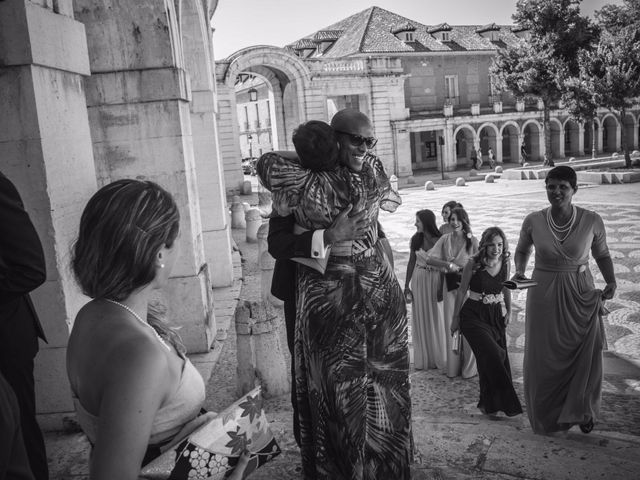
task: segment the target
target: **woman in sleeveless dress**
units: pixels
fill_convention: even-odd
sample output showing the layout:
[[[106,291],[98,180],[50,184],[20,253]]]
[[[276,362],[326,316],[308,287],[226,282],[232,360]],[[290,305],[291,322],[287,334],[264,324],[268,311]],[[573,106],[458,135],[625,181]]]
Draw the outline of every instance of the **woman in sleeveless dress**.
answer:
[[[514,416],[522,413],[522,408],[512,383],[511,371],[506,342],[506,327],[510,321],[511,311],[511,292],[502,285],[509,276],[509,254],[506,236],[502,230],[497,227],[491,227],[482,233],[478,254],[471,258],[464,269],[460,287],[457,294],[455,311],[451,328],[452,334],[460,329],[473,350],[476,359],[479,378],[480,396],[478,407],[483,413],[491,415],[501,411],[508,416]]]
[[[296,366],[296,386],[298,401],[303,479],[408,479],[411,456],[411,406],[408,375],[409,365],[406,308],[402,290],[379,241],[377,216],[380,208],[394,211],[401,199],[392,190],[380,159],[366,152],[355,170],[344,164],[330,171],[312,171],[304,169],[298,163],[275,153],[264,154],[258,162],[258,173],[262,184],[273,193],[273,207],[278,215],[293,213],[299,226],[306,229],[327,228],[341,211],[351,205],[354,212],[365,211],[369,227],[361,240],[333,243],[324,273],[302,264],[298,266],[297,310],[295,344]],[[352,135],[354,142],[360,142],[361,135]]]
[[[448,332],[445,330],[442,300],[442,288],[441,269],[427,265],[426,260],[429,251],[442,235],[436,225],[434,212],[425,209],[417,212],[415,224],[418,232],[411,238],[410,247],[410,256],[407,268],[405,287],[405,295],[407,302],[412,304],[412,342],[414,353],[414,368],[419,369],[437,369],[444,371],[446,367],[446,348]]]
[[[82,214],[78,238],[73,251],[72,268],[83,293],[92,299],[77,313],[67,347],[67,370],[79,422],[92,445],[89,470],[90,480],[138,480],[141,467],[160,455],[162,446],[187,434],[209,418],[204,415],[196,419],[205,398],[205,386],[201,376],[185,355],[185,350],[176,333],[161,321],[159,311],[148,306],[152,291],[166,285],[177,255],[177,241],[179,230],[179,213],[172,195],[153,182],[124,179],[107,184],[92,196]],[[240,479],[250,458],[243,454],[231,478]]]
[[[445,282],[443,297],[443,308],[446,332],[450,331],[453,318],[456,295],[459,282],[459,274],[471,256],[476,254],[478,249],[477,239],[472,235],[468,214],[462,207],[455,207],[449,217],[449,224],[453,231],[442,236],[427,255],[426,261],[428,265],[444,269],[447,274],[458,274],[458,283],[454,283],[452,276]],[[452,378],[460,375],[464,378],[471,378],[477,374],[475,359],[468,343],[463,338],[461,351],[452,351],[451,336],[447,334],[446,352],[446,375]]]
[[[602,367],[602,352],[605,339],[602,317],[603,301],[613,297],[616,287],[613,265],[608,249],[603,221],[597,213],[572,205],[572,198],[577,190],[577,179],[575,171],[566,165],[550,169],[545,180],[547,195],[551,207],[528,215],[523,223],[515,256],[516,273],[513,280],[523,279],[531,250],[535,246],[535,262],[532,278],[539,284],[527,292],[524,370],[525,397],[529,419],[535,433],[544,434],[566,430],[577,424],[585,434],[591,431],[599,413],[603,372]],[[589,267],[589,251],[593,257],[607,284],[603,290],[596,289]]]

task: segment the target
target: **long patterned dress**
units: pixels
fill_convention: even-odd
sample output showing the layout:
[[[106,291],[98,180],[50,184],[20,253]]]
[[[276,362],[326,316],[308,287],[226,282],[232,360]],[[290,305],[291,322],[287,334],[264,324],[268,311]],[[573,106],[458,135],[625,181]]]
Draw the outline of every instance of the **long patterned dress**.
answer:
[[[460,375],[464,378],[471,378],[477,374],[477,370],[475,358],[471,349],[467,341],[463,337],[462,346],[463,346],[461,354],[452,351],[450,330],[454,313],[457,290],[447,291],[445,284],[443,298],[443,308],[446,337],[446,374],[450,377],[455,377]],[[432,249],[429,251],[428,256],[449,262],[452,262],[464,268],[470,257],[477,252],[468,252],[464,246],[457,251],[454,247],[452,233],[448,233],[440,237]]]
[[[274,207],[281,215],[291,208],[300,226],[311,229],[326,227],[347,204],[352,203],[354,212],[365,208],[370,224],[365,240],[334,243],[324,275],[303,265],[298,266],[297,312],[295,349],[297,389],[304,479],[339,480],[410,479],[409,466],[411,455],[411,406],[408,375],[409,365],[406,307],[400,285],[378,241],[377,218],[380,206],[389,207],[390,186],[380,160],[370,155],[360,173],[341,168],[334,172],[310,173],[293,164],[282,166],[283,161],[267,157],[269,168],[259,167],[258,171],[267,172],[261,180],[274,193]]]
[[[438,291],[441,287],[441,270],[430,266],[426,262],[428,251],[419,248],[416,252],[416,262],[411,281],[411,289],[413,293],[412,314],[412,340],[414,352],[414,368],[419,369],[438,369],[444,372],[446,368],[446,348],[449,332],[445,329],[443,303],[437,301]]]
[[[502,411],[510,416],[522,413],[522,407],[513,386],[511,371],[506,342],[506,330],[504,306],[503,302],[497,303],[486,303],[480,300],[475,300],[468,298],[461,309],[460,314],[460,326],[464,337],[469,343],[475,355],[479,377],[480,395],[478,407],[486,413],[490,414]],[[499,295],[503,290],[502,282],[506,280],[507,266],[505,262],[497,275],[493,276],[484,268],[480,268],[472,275],[469,285],[470,290],[479,294],[492,295]]]
[[[597,213],[577,207],[576,225],[562,245],[553,237],[546,222],[546,210],[529,214],[523,222],[518,245],[518,251],[526,251],[535,245],[535,265],[532,277],[539,285],[528,291],[526,309],[524,372],[524,386],[527,411],[532,428],[537,433],[547,433],[569,429],[572,425],[584,423],[597,417],[600,409],[602,377],[602,355],[604,332],[600,309],[602,305],[600,289],[596,289],[588,265],[590,250],[594,258],[599,259],[609,255],[603,221]]]

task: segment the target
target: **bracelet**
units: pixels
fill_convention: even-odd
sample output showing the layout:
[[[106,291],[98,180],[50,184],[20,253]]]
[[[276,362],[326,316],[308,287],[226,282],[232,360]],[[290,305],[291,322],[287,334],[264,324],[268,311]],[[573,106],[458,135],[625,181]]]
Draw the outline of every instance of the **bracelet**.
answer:
[[[455,264],[452,262],[451,261],[448,265],[448,269],[451,270],[453,270],[455,268]]]

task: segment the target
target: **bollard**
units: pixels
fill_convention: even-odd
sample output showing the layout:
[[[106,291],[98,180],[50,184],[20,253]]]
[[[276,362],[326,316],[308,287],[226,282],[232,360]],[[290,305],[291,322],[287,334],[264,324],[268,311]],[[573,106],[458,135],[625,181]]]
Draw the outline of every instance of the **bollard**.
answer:
[[[494,183],[495,179],[495,176],[492,174],[487,174],[485,177],[485,183]]]
[[[398,179],[396,175],[392,174],[389,179],[391,186],[392,190],[397,192],[398,190]]]
[[[242,194],[245,195],[250,195],[252,192],[252,188],[251,181],[249,180],[244,180],[242,186]]]
[[[475,169],[471,169],[469,173],[469,175],[470,177],[478,175],[478,171]]]
[[[465,186],[465,179],[462,177],[457,177],[455,181],[455,185],[458,186]]]
[[[433,181],[428,181],[426,182],[425,183],[425,190],[430,191],[435,190],[435,185]]]
[[[619,154],[617,152],[613,152],[615,153],[612,153],[611,158],[614,159],[618,158]]]
[[[242,396],[253,388],[257,384],[262,385],[264,398],[270,398],[281,395],[290,391],[290,380],[279,338],[278,327],[281,320],[272,307],[261,302],[253,302],[243,301],[238,305],[235,316],[237,339],[237,396]]]
[[[246,241],[249,243],[256,243],[258,239],[257,238],[257,233],[259,228],[262,223],[262,218],[260,210],[256,208],[251,208],[245,213],[246,227]]]
[[[569,160],[570,164],[571,162],[575,162],[576,160],[576,158],[574,157],[570,157]]]
[[[501,166],[496,166],[494,171],[499,174],[503,173],[503,167]]]
[[[258,262],[261,273],[261,298],[264,303],[269,303],[275,306],[281,307],[284,303],[279,299],[278,299],[271,294],[271,289],[274,266],[275,266],[275,260],[268,251],[268,241],[269,223],[263,223],[258,229],[257,235],[258,243]]]
[[[407,177],[407,184],[415,184],[416,182],[415,177],[413,175],[409,175],[411,176]]]
[[[246,228],[245,215],[244,208],[238,196],[234,195],[232,198],[231,211],[231,225],[232,229],[241,229]]]
[[[242,202],[242,205],[245,213],[251,208],[249,203],[247,202]]]

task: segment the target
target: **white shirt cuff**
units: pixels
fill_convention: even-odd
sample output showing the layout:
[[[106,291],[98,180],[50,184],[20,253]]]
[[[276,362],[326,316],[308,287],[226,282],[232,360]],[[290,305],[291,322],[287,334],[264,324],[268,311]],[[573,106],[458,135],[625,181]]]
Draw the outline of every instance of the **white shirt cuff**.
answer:
[[[311,251],[311,258],[323,259],[327,256],[329,251],[329,247],[324,245],[324,235],[325,229],[318,229],[320,230],[315,230],[312,236]]]

